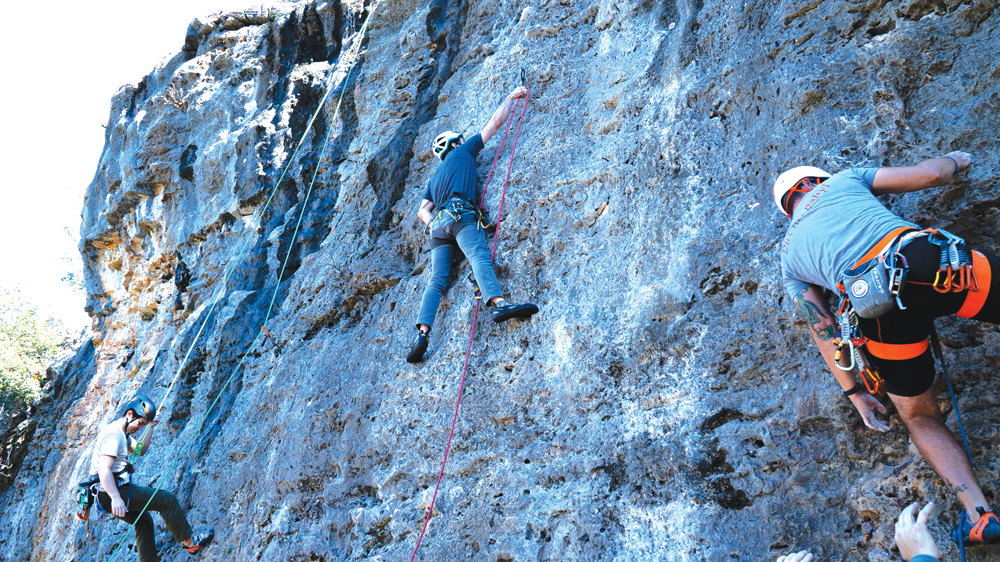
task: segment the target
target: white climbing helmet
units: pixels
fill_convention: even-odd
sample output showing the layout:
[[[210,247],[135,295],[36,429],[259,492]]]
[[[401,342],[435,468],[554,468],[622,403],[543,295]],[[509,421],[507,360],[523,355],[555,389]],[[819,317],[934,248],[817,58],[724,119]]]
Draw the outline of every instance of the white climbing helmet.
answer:
[[[831,174],[819,168],[811,166],[800,166],[788,170],[779,175],[773,186],[773,198],[780,211],[790,217],[791,215],[790,211],[786,209],[784,201],[787,195],[795,189],[803,179],[810,178],[814,178],[825,179],[831,177]]]
[[[450,146],[453,141],[457,140],[463,136],[461,133],[453,131],[445,131],[436,137],[433,144],[433,152],[439,159],[443,161],[450,149]]]

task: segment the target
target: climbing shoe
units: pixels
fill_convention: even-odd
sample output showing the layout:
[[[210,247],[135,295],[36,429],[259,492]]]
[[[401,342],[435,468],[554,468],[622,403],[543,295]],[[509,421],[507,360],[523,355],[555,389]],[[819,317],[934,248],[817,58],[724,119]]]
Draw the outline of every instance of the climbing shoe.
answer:
[[[500,323],[512,319],[527,319],[539,311],[537,306],[529,303],[521,304],[512,304],[504,302],[503,304],[498,304],[493,306],[492,315],[494,323]]]
[[[407,363],[418,363],[423,361],[425,352],[427,351],[429,334],[421,332],[418,337],[406,359]]]
[[[977,507],[977,511],[980,515],[979,519],[974,523],[968,519],[968,515],[963,513],[960,524],[953,529],[952,534],[952,538],[956,543],[961,539],[966,544],[976,543],[991,544],[1000,543],[1000,518],[992,511],[987,511],[982,507]]]
[[[208,531],[194,535],[191,538],[194,544],[190,547],[185,547],[188,553],[192,555],[199,553],[204,548],[210,544],[214,537],[214,529],[209,529]]]

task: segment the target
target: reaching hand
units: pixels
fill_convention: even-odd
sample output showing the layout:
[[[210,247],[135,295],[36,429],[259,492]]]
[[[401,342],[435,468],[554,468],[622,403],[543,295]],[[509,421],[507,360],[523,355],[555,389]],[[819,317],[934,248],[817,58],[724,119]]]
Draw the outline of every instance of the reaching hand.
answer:
[[[970,154],[965,152],[959,151],[952,151],[944,156],[953,159],[956,163],[958,167],[955,172],[962,170],[968,167],[971,163],[972,158]]]
[[[528,88],[523,86],[517,88],[511,92],[508,96],[511,99],[519,99],[527,97],[528,93]]]
[[[804,550],[797,553],[781,556],[777,560],[776,562],[813,562],[815,559],[813,555],[809,552]]]
[[[918,504],[915,502],[906,507],[901,513],[895,527],[895,541],[900,550],[902,558],[907,561],[918,554],[924,554],[939,558],[940,554],[933,538],[927,528],[927,520],[934,507],[934,502],[928,503],[917,515],[915,520],[913,514]]]
[[[885,432],[889,430],[889,426],[887,422],[878,419],[875,415],[874,410],[884,414],[888,411],[874,396],[864,391],[850,396],[850,398],[867,427],[881,432]]]

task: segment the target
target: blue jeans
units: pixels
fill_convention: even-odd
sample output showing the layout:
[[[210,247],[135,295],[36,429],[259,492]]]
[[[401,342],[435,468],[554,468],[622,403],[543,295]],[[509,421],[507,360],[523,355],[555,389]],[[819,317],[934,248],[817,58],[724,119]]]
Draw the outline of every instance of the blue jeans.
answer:
[[[432,259],[431,276],[423,295],[416,325],[425,324],[432,327],[443,294],[447,286],[450,271],[456,252],[460,249],[469,261],[482,294],[483,301],[487,302],[494,297],[503,297],[494,271],[489,249],[486,243],[485,232],[473,223],[462,228],[456,235],[457,248],[453,245],[440,246],[432,250],[431,255]]]

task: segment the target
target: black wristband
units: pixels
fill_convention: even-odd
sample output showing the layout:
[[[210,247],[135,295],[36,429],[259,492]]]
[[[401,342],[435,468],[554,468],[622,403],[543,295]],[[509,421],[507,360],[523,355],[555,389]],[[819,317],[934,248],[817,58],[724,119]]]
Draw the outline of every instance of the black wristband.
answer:
[[[842,391],[845,397],[849,397],[862,391],[864,387],[859,383],[852,388],[846,391]]]

